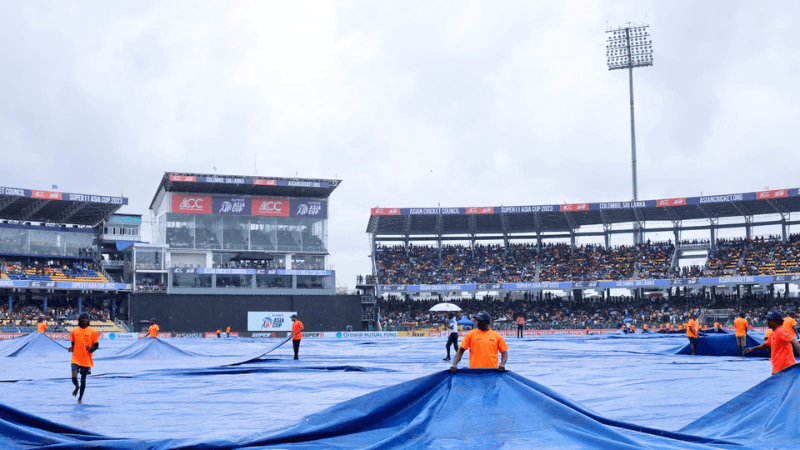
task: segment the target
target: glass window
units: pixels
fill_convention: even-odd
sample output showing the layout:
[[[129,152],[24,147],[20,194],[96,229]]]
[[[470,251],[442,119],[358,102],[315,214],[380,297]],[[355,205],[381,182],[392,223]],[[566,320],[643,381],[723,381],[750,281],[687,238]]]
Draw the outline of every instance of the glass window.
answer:
[[[325,255],[292,255],[292,268],[299,270],[325,270]]]
[[[200,249],[222,249],[222,241],[223,217],[219,216],[207,215],[209,216],[198,216],[195,220],[196,227],[195,238],[195,248]]]
[[[174,273],[173,276],[172,287],[189,288],[210,288],[212,285],[212,276],[208,274],[186,274]]]
[[[13,228],[0,228],[0,252],[5,253],[28,253],[28,238],[29,230]]]
[[[260,288],[292,288],[292,281],[291,276],[267,275],[256,275],[257,286]]]
[[[249,250],[249,238],[248,234],[249,226],[249,218],[245,216],[222,216],[223,229],[222,238],[222,248],[236,250]]]
[[[297,289],[322,289],[329,288],[332,283],[332,277],[328,276],[297,276]]]
[[[194,248],[195,236],[195,227],[194,216],[189,214],[175,214],[171,213],[166,215],[166,243],[172,248]]]
[[[252,288],[252,275],[222,275],[218,274],[216,277],[216,288]]]
[[[136,248],[136,269],[146,269],[155,270],[162,269],[162,257],[160,249],[144,249]]]
[[[276,251],[276,219],[272,217],[254,217],[250,217],[250,249],[253,251]]]

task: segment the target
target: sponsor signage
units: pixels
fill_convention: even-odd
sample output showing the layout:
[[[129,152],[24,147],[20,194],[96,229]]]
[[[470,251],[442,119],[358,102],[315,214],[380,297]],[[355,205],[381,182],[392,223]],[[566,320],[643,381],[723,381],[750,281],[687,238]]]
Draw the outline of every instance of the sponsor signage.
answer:
[[[286,217],[290,217],[290,211],[291,207],[289,198],[273,198],[253,197],[252,200],[251,211],[251,215],[256,216]]]
[[[169,332],[159,332],[156,337],[160,339],[165,338],[171,338],[173,333]],[[141,332],[143,333],[136,333],[138,339],[143,339],[150,335],[146,332]]]
[[[401,209],[399,208],[372,208],[371,211],[371,215],[375,215],[379,216],[384,215],[401,215]]]
[[[686,205],[686,198],[673,198],[671,199],[665,199],[657,200],[657,207],[681,206]]]
[[[196,176],[183,175],[171,174],[169,178],[171,180],[169,181],[178,182],[189,182],[193,183],[198,181]]]
[[[678,279],[619,280],[615,281],[543,282],[502,283],[456,284],[428,285],[379,285],[379,290],[383,292],[426,292],[459,291],[514,290],[550,290],[583,289],[626,288],[651,287],[690,286],[746,285],[751,284],[786,283],[800,283],[800,274],[777,275],[769,275]]]
[[[214,214],[227,215],[249,215],[251,212],[251,205],[250,198],[240,197],[212,197],[212,209]]]
[[[123,333],[112,332],[104,334],[103,338],[111,340],[133,340],[138,339],[139,334],[135,333]]]
[[[120,283],[107,283],[85,282],[59,282],[49,281],[27,280],[0,280],[0,287],[21,288],[45,288],[71,290],[101,290],[106,291],[121,290],[123,291],[130,290],[130,284]]]
[[[256,332],[275,332],[277,331],[284,332],[292,330],[292,323],[290,316],[297,312],[274,312],[248,311],[247,320],[247,331]]]
[[[332,276],[334,272],[330,270],[322,270],[300,269],[296,270],[290,269],[240,269],[218,268],[171,268],[170,271],[177,274],[207,274],[230,275],[292,275],[315,276]],[[4,286],[0,281],[0,287]],[[13,287],[10,283],[8,286]],[[85,284],[92,284],[90,283],[82,283]]]
[[[175,336],[177,338],[203,338],[205,334],[201,333],[176,333]]]
[[[123,197],[104,196],[72,193],[66,193],[54,191],[34,190],[6,187],[0,187],[0,194],[10,196],[24,197],[40,199],[73,201],[77,202],[106,204],[119,205],[128,205],[128,199]]]
[[[217,184],[240,185],[279,186],[328,189],[331,185],[326,181],[308,180],[295,180],[279,179],[259,178],[255,177],[194,175],[170,174],[169,179],[174,182],[206,183]]]
[[[290,217],[327,218],[327,201],[325,200],[302,198],[293,198],[291,201]]]
[[[253,183],[254,185],[273,186],[277,186],[277,180],[273,179],[268,179],[255,178],[253,179]]]
[[[588,203],[582,203],[554,205],[509,206],[491,207],[426,208],[371,208],[371,215],[375,216],[390,215],[422,215],[469,214],[508,214],[531,213],[566,212],[612,210],[621,210],[639,208],[670,207],[714,203],[725,203],[743,201],[764,200],[800,196],[800,188],[769,190],[745,193],[692,197],[687,197],[637,201]]]
[[[199,214],[211,214],[213,209],[212,196],[188,195],[184,195],[172,194],[171,212],[176,213]]]
[[[328,333],[324,333],[324,337],[329,337],[329,335],[333,335],[333,337],[341,339],[360,338],[394,338],[398,337],[398,332],[394,331],[388,332],[379,332],[344,332]]]
[[[467,207],[469,208],[465,208],[465,214],[494,214],[494,207]]]
[[[47,336],[54,340],[70,340],[70,333],[48,333],[50,332],[44,334],[48,335]]]
[[[251,334],[251,337],[256,338],[272,338],[276,337],[276,333],[272,332],[255,332]]]

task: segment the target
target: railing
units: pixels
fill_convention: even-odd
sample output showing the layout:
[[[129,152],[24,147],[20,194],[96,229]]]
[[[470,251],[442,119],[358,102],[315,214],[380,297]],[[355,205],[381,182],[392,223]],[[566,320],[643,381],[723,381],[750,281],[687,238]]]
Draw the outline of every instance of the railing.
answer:
[[[693,243],[679,244],[675,249],[679,251],[696,250],[711,250],[711,244],[707,242],[704,243]]]
[[[104,266],[111,266],[115,267],[119,266],[120,267],[124,265],[124,261],[120,260],[101,260],[101,265]]]

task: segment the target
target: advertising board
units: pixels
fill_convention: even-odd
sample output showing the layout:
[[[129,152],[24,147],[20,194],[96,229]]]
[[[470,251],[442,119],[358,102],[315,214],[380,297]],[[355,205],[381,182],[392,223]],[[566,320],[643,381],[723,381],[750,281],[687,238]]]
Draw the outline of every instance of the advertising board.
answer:
[[[279,331],[284,332],[292,330],[291,316],[297,312],[287,312],[283,311],[279,312],[248,311],[247,326],[247,331],[256,332],[272,332]]]

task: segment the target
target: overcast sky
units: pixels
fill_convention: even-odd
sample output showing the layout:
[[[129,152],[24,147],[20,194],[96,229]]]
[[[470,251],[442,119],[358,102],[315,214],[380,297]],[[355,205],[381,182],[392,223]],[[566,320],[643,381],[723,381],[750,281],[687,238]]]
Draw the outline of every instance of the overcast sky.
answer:
[[[639,188],[639,200],[796,187],[800,114],[800,33],[792,28],[800,19],[800,1],[545,1],[351,1],[317,2],[218,1],[55,2],[0,0],[0,186],[27,188],[104,195],[125,195],[131,203],[120,212],[144,214],[165,171],[225,174],[342,179],[331,198],[328,240],[338,284],[353,287],[356,274],[370,272],[366,229],[371,207],[479,206],[528,205],[631,200],[632,196],[628,72],[606,70],[606,27],[649,22],[654,49],[654,66],[634,70]]]

